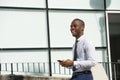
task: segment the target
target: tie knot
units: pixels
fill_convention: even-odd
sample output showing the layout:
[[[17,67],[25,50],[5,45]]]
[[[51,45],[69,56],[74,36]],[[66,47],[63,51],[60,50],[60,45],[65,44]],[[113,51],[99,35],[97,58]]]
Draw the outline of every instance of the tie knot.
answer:
[[[79,41],[77,40],[74,42],[77,43]]]

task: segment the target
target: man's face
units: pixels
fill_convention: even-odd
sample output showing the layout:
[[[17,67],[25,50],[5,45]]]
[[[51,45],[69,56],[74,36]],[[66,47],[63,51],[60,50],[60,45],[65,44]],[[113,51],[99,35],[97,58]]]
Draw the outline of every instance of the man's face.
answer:
[[[82,24],[83,23],[77,20],[76,20],[72,22],[70,28],[70,30],[73,36],[77,38],[78,38],[82,35],[84,27]]]

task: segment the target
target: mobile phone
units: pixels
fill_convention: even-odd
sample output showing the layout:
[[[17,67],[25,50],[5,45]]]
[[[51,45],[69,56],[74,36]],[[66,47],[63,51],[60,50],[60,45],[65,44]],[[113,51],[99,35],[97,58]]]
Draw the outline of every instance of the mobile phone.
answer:
[[[62,62],[62,60],[57,60],[58,62]]]

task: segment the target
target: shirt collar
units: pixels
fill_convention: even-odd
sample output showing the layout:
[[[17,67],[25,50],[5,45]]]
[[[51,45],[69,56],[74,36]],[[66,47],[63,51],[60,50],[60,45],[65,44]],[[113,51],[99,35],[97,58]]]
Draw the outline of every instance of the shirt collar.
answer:
[[[85,36],[86,35],[84,35],[80,36],[77,40],[78,42],[82,40]]]

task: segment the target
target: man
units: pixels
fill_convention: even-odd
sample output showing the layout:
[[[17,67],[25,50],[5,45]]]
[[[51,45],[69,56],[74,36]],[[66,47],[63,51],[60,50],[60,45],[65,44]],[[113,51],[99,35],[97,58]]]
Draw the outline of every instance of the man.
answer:
[[[71,80],[93,80],[93,77],[91,71],[91,67],[92,67],[96,64],[95,60],[93,56],[95,55],[93,55],[95,52],[94,53],[95,49],[89,40],[85,37],[84,32],[85,24],[83,20],[79,19],[78,20],[77,18],[73,20],[70,26],[70,30],[72,34],[75,38],[76,41],[74,45],[73,46],[73,51],[74,55],[73,53],[74,57],[73,60],[67,59],[68,60],[63,60],[59,62],[61,66],[62,65],[64,67],[68,67],[73,69],[73,74]]]

